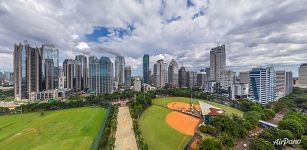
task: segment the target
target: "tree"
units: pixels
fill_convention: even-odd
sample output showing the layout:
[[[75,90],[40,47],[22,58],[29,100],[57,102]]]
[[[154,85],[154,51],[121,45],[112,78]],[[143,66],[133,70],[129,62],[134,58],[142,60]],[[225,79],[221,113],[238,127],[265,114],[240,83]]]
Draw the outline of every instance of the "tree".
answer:
[[[272,119],[275,115],[276,114],[274,110],[270,109],[265,109],[264,112],[267,120],[268,119]]]
[[[288,130],[283,130],[276,128],[269,128],[265,130],[260,134],[260,137],[272,143],[278,139],[282,139],[286,138],[289,139],[294,139],[294,137],[292,133]],[[275,147],[279,150],[280,150],[285,146],[283,145],[275,145]]]
[[[293,119],[288,119],[280,121],[279,126],[280,129],[283,129],[291,131],[295,136],[299,138],[304,132],[304,129],[302,125],[297,121]]]
[[[257,124],[261,117],[259,113],[255,111],[247,111],[249,112],[245,112],[243,115],[244,119],[248,121],[249,122],[254,126]]]
[[[301,141],[302,139],[301,144],[305,150],[306,148],[307,150],[307,136],[303,135],[305,136],[302,136]]]
[[[275,148],[272,143],[264,139],[260,138],[257,139],[251,142],[250,147],[249,145],[249,150],[275,150]]]
[[[234,143],[234,137],[233,137],[226,133],[222,133],[219,137],[219,138],[224,146],[231,147],[233,147]]]
[[[223,149],[223,147],[222,143],[219,139],[215,138],[207,138],[209,139],[205,139],[201,144],[199,148],[201,150],[219,150]]]

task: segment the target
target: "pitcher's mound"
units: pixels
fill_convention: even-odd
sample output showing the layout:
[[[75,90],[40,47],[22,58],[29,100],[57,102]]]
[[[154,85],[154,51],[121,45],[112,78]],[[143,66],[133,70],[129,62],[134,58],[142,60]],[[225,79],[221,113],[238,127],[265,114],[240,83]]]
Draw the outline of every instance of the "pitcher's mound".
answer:
[[[196,127],[197,127],[200,120],[199,119],[182,113],[173,111],[175,112],[171,112],[166,116],[166,120],[167,124],[176,130],[184,134],[193,136],[195,132]]]

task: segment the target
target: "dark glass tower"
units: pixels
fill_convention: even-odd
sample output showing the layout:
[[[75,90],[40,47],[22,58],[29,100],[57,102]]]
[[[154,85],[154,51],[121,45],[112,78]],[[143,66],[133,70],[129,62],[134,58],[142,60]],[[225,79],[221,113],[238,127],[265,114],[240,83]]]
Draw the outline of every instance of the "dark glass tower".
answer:
[[[143,57],[143,77],[144,83],[149,84],[149,75],[150,77],[149,70],[149,55],[145,54]]]

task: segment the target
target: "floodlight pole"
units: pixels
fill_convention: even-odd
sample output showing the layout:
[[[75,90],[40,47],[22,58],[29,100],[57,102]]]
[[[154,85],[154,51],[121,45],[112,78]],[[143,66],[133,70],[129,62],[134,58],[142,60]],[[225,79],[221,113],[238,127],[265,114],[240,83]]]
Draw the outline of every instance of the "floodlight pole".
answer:
[[[190,102],[190,110],[191,112],[192,102],[192,86],[189,88],[191,88],[191,92],[190,95],[191,93]]]

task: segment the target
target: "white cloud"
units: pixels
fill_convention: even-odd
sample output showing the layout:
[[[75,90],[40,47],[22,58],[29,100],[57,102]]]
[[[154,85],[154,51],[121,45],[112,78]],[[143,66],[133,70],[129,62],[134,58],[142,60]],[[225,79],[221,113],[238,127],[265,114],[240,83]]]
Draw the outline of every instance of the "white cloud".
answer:
[[[187,7],[186,1],[168,0],[163,3],[159,0],[142,1],[126,0],[117,0],[85,1],[77,0],[57,1],[49,0],[45,1],[29,0],[20,1],[16,0],[0,1],[0,52],[1,57],[13,51],[13,43],[28,40],[33,46],[38,46],[44,43],[54,44],[60,48],[62,55],[60,61],[75,54],[83,53],[88,55],[103,56],[121,55],[126,56],[127,64],[131,64],[132,68],[140,70],[142,57],[145,52],[151,55],[151,66],[157,58],[169,59],[174,58],[178,61],[179,65],[183,65],[190,69],[195,70],[209,66],[209,54],[210,48],[215,46],[216,41],[226,44],[227,56],[227,63],[229,68],[246,68],[259,65],[272,64],[296,65],[307,61],[307,42],[307,25],[307,3],[303,0],[269,1],[261,0],[256,2],[252,0],[239,1],[223,0],[225,1],[193,0],[194,7]],[[87,41],[85,35],[93,32],[94,27],[103,26],[109,28],[119,28],[126,29],[129,25],[133,25],[134,29],[130,35],[119,38],[112,32],[109,37],[101,37],[99,43]],[[205,14],[192,19],[192,17],[201,11]],[[173,18],[179,17],[177,21],[168,22]],[[11,65],[7,65],[5,69],[11,69]]]

